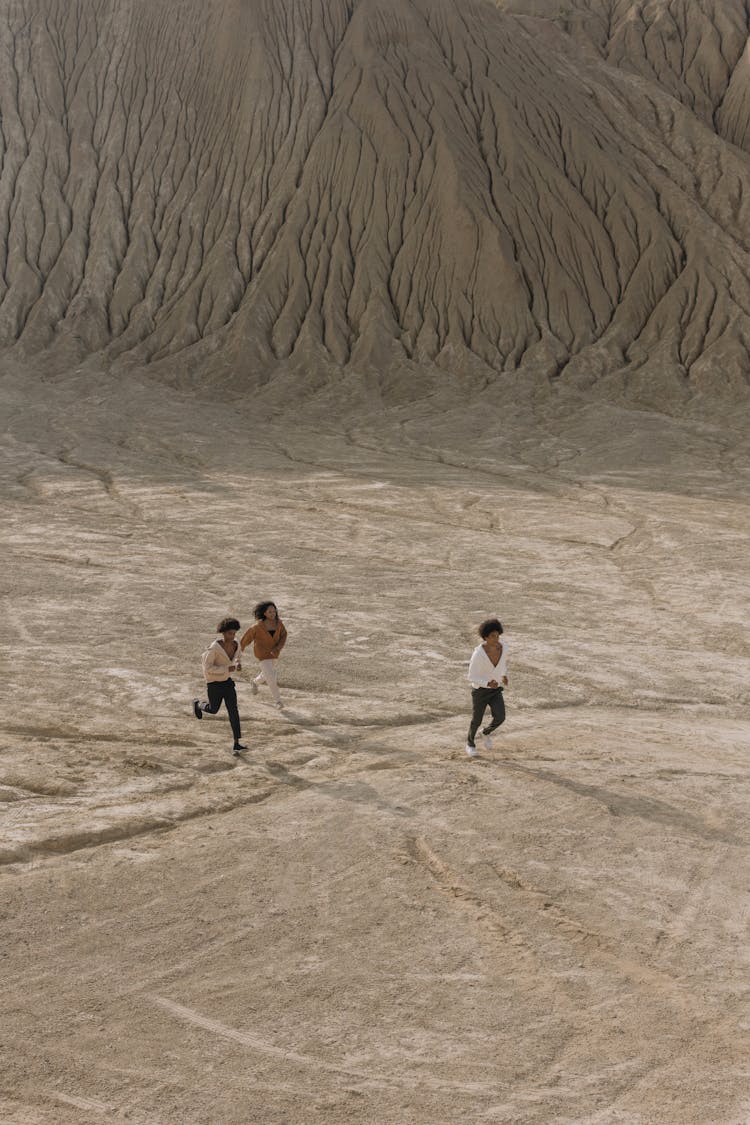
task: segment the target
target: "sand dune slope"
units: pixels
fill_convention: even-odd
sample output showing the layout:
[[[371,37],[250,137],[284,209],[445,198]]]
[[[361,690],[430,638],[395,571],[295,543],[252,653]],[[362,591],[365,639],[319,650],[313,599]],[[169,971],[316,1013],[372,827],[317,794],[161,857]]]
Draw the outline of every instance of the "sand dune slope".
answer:
[[[587,381],[622,368],[679,395],[684,384],[720,391],[746,385],[750,268],[746,154],[741,149],[748,115],[742,46],[748,22],[744,4],[697,5],[701,20],[682,26],[674,5],[579,5],[559,28],[538,3],[507,12],[481,0],[456,5],[448,0],[303,0],[191,3],[27,2],[0,12],[0,342],[30,351],[53,346],[145,361],[193,355],[244,375],[294,357],[340,365],[435,360],[456,370],[478,363]]]

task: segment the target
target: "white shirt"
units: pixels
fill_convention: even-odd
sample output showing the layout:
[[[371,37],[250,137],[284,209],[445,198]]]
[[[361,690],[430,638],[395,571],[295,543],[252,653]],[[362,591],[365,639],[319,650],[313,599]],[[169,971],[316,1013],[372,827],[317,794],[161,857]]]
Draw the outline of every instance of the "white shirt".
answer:
[[[501,641],[502,649],[500,659],[497,665],[493,664],[482,644],[478,645],[473,652],[469,663],[468,678],[474,688],[487,687],[492,679],[502,686],[502,678],[507,675],[507,645],[504,635]]]

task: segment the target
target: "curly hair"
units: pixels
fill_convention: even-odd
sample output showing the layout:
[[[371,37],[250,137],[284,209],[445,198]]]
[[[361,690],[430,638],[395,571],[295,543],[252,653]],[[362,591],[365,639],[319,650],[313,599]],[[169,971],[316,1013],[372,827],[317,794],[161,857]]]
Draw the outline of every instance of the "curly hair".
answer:
[[[217,633],[222,633],[233,630],[236,631],[241,628],[240,623],[235,617],[224,617],[218,624],[216,629]]]
[[[503,627],[500,621],[496,618],[486,619],[479,627],[478,632],[482,639],[486,639],[493,632],[497,632],[503,635]]]
[[[260,621],[264,619],[267,609],[271,607],[277,609],[276,604],[272,601],[260,601],[255,607],[253,611],[255,618]]]

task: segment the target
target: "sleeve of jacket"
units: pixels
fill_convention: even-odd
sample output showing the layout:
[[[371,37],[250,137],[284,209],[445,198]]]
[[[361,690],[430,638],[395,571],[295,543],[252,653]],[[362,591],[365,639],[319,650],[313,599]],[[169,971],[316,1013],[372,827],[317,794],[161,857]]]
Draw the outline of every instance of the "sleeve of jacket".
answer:
[[[240,642],[240,653],[244,651],[244,650],[254,639],[257,626],[253,625],[248,628],[242,636]]]
[[[275,647],[279,653],[284,646],[286,642],[287,636],[287,631],[282,622],[280,625],[279,637],[274,647]]]
[[[216,649],[210,646],[202,655],[202,662],[204,677],[208,681],[211,672],[216,665]]]

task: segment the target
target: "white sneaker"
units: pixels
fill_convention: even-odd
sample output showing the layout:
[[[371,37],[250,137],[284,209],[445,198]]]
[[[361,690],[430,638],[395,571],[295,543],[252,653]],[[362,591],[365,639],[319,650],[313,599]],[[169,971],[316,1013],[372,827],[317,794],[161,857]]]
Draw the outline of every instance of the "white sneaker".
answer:
[[[284,705],[282,701],[276,701],[274,705],[277,709],[282,710]]]
[[[253,695],[257,695],[259,690],[257,684],[255,680],[251,680],[251,691]]]
[[[483,734],[482,737],[484,747],[487,751],[491,751],[493,747],[493,741],[491,735]]]
[[[473,758],[477,756],[477,751],[476,747],[471,745],[467,743],[465,749],[468,756]]]

